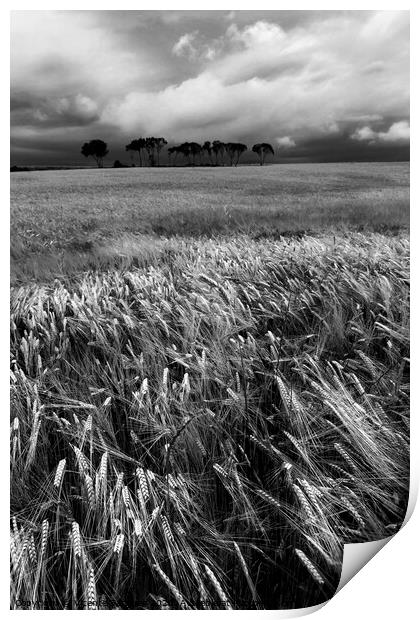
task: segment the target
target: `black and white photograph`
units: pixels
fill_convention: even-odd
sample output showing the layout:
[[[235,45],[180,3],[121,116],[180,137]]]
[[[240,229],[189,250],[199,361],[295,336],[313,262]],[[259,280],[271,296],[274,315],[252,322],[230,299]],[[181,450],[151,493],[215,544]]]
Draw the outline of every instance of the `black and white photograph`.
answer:
[[[10,610],[304,610],[330,601],[339,587],[345,544],[379,541],[397,534],[406,517],[410,486],[410,16],[409,10],[172,10],[118,10],[11,10],[10,20]]]

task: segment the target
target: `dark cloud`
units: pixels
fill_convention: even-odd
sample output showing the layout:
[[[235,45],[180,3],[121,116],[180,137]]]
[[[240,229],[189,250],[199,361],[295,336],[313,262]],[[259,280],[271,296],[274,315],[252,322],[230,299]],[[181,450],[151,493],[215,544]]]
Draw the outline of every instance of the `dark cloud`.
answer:
[[[136,135],[164,135],[169,141],[219,139],[251,143],[264,140],[279,146],[279,157],[322,160],[408,158],[409,148],[409,17],[408,11],[138,11],[21,11],[12,13],[11,94],[11,130],[12,162],[22,164],[84,163],[79,157],[81,142],[99,136],[110,144],[111,158],[126,158],[124,144]]]
[[[74,96],[66,97],[38,98],[33,96],[29,93],[23,93],[11,100],[11,117],[12,125],[23,127],[39,127],[50,128],[54,127],[60,129],[64,127],[81,126],[88,126],[100,119],[96,103],[87,96],[78,94]]]
[[[331,162],[342,161],[405,161],[409,159],[409,145],[407,142],[397,145],[393,145],[391,148],[383,143],[378,142],[374,144],[362,143],[356,143],[349,131],[340,131],[333,135],[315,137],[303,141],[297,144],[295,148],[283,153],[286,158],[297,159],[304,161]]]

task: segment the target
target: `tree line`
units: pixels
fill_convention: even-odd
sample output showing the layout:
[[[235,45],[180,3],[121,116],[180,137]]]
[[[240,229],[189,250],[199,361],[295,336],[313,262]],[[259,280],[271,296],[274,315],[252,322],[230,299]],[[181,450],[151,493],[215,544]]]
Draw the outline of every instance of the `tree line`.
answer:
[[[214,166],[225,165],[226,161],[232,166],[237,166],[241,157],[248,149],[247,145],[241,143],[231,142],[225,143],[219,140],[206,141],[202,144],[195,142],[184,142],[178,145],[171,146],[167,150],[169,164],[176,165],[178,157],[184,157],[183,161],[190,165],[210,165]],[[134,159],[138,158],[139,166],[159,166],[161,151],[168,143],[166,139],[162,137],[135,138],[124,148],[130,155],[133,165]],[[83,144],[81,154],[87,157],[91,156],[96,162],[98,167],[102,168],[104,159],[109,153],[108,146],[104,141],[97,139]],[[257,155],[260,165],[264,165],[267,155],[274,155],[274,149],[270,143],[258,143],[253,145],[251,151]],[[118,160],[114,163],[114,167],[124,167]]]

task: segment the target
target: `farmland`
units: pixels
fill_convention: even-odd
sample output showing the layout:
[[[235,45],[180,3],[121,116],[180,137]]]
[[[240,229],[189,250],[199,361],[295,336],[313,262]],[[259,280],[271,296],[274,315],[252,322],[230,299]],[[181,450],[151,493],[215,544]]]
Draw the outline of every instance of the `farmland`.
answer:
[[[339,582],[343,543],[376,540],[395,533],[404,519],[409,485],[409,307],[408,164],[310,164],[265,167],[102,170],[15,173],[11,179],[11,507],[12,607],[21,599],[41,608],[238,609],[272,609],[311,606],[331,598]]]
[[[231,168],[196,168],[52,171],[11,174],[11,241],[12,279],[34,279],[50,272],[54,275],[92,265],[92,258],[118,254],[117,244],[132,245],[134,236],[141,235],[155,238],[248,235],[254,238],[278,238],[281,234],[307,231],[336,232],[350,229],[382,232],[407,227],[409,215],[408,184],[409,164],[311,164],[262,167],[254,166]]]

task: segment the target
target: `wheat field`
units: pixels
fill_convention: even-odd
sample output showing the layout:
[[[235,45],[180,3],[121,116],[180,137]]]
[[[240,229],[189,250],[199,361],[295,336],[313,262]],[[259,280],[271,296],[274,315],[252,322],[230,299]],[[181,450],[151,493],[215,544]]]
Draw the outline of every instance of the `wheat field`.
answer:
[[[15,283],[11,291],[11,608],[52,609],[282,609],[315,605],[330,598],[338,585],[344,543],[376,540],[395,533],[404,519],[409,486],[409,241],[407,232],[390,235],[372,231],[339,230],[336,234],[303,234],[296,237],[255,238],[239,230],[228,236],[179,236],[152,240],[149,236],[125,234],[107,244],[107,253],[123,254],[126,260],[63,277]]]

